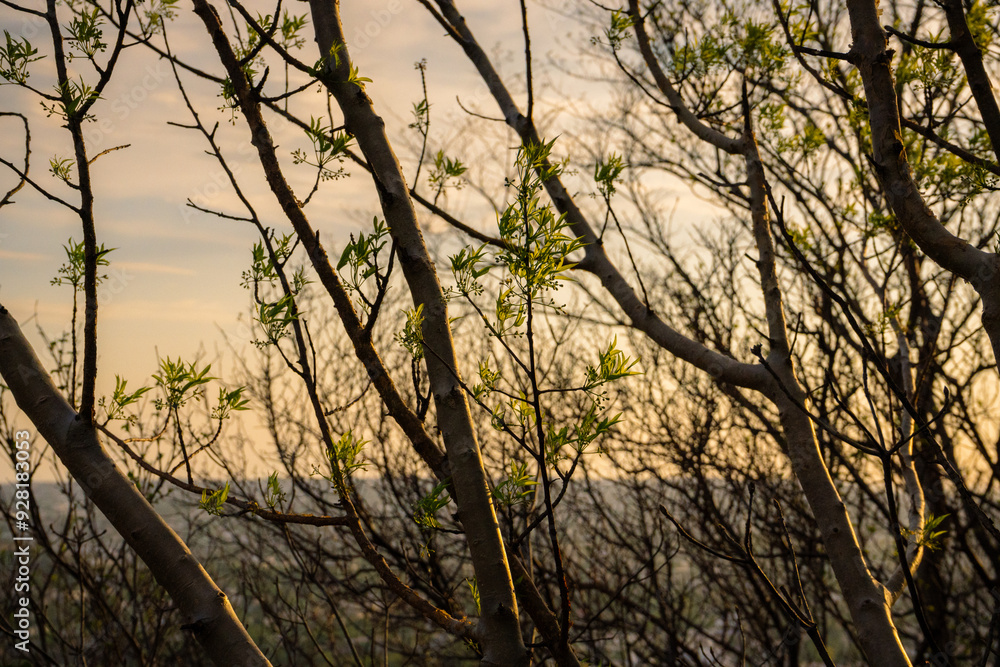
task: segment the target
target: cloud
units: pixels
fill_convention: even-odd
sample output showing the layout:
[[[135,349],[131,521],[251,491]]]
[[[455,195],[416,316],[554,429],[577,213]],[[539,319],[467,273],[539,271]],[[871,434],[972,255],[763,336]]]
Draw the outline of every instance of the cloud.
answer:
[[[210,332],[220,316],[232,311],[234,316],[238,310],[224,303],[190,298],[174,300],[129,300],[113,301],[103,308],[102,316],[107,320],[121,320],[145,323],[152,322],[168,322],[173,324],[186,323],[204,323]]]
[[[139,273],[149,273],[193,276],[197,274],[194,270],[168,265],[145,262],[120,261],[113,264],[118,268]]]
[[[42,261],[50,259],[50,256],[41,253],[23,252],[13,251],[0,249],[0,259],[7,260],[29,262],[33,262]]]

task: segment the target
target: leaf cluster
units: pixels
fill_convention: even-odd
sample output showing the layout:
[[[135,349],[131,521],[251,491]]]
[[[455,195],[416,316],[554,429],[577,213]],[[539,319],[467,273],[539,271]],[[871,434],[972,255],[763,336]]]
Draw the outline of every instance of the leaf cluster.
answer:
[[[98,7],[90,11],[78,11],[69,25],[67,41],[71,48],[91,59],[99,53],[105,51],[107,47],[107,43],[103,41],[103,32],[100,27],[103,22]],[[74,57],[71,52],[70,58]]]
[[[262,242],[255,243],[252,249],[252,258],[250,270],[242,272],[242,287],[252,290],[256,310],[254,318],[264,331],[264,340],[253,342],[256,346],[262,348],[268,345],[275,345],[283,338],[289,335],[289,329],[300,316],[296,298],[310,281],[306,278],[304,269],[300,268],[294,271],[286,293],[282,287],[277,296],[270,296],[278,285],[282,284],[282,271],[294,252],[295,242],[292,233],[279,236],[272,235],[268,247]]]
[[[50,280],[50,284],[56,286],[68,285],[73,287],[75,291],[82,291],[86,269],[85,245],[83,241],[77,242],[70,238],[63,248],[67,258],[66,262],[62,264],[58,270],[58,276]],[[96,257],[96,266],[108,266],[109,262],[106,256],[116,248],[107,248],[102,244],[97,248]],[[97,279],[98,284],[103,279],[107,278],[106,274],[98,274]]]
[[[509,473],[505,479],[495,486],[493,496],[499,507],[508,508],[528,502],[534,491],[533,487],[539,484],[527,470],[527,462],[512,460],[509,465]]]
[[[25,38],[12,37],[10,33],[4,30],[5,43],[0,49],[0,76],[9,83],[24,85],[30,76],[28,67],[31,63],[41,60],[45,57],[38,54],[38,50]]]
[[[447,506],[451,499],[447,491],[448,479],[435,485],[427,494],[420,498],[414,506],[413,519],[418,526],[427,529],[440,528],[441,524],[436,515],[442,509]]]
[[[191,400],[198,400],[203,397],[203,386],[216,378],[208,375],[211,365],[199,369],[194,362],[186,363],[179,358],[175,361],[168,357],[160,361],[160,370],[152,376],[163,393],[163,398],[158,398],[153,403],[157,410],[166,409],[175,410],[181,407]]]
[[[307,164],[319,170],[319,177],[321,181],[337,180],[346,176],[347,172],[342,166],[353,137],[344,131],[334,131],[331,127],[323,125],[322,119],[311,117],[308,129],[306,133],[312,144],[313,155],[311,159],[302,149],[295,149],[292,154],[294,164]],[[334,163],[342,165],[335,169],[330,167]]]
[[[211,515],[216,516],[220,516],[229,494],[230,483],[227,481],[222,488],[211,493],[206,490],[202,492],[199,507]]]
[[[345,477],[360,469],[364,469],[369,463],[362,458],[362,451],[369,441],[359,438],[355,438],[351,430],[347,430],[338,440],[334,441],[332,447],[327,450],[326,454],[331,464],[337,467]],[[323,475],[333,483],[333,475]]]
[[[127,381],[116,374],[116,385],[111,397],[107,399],[102,396],[98,401],[98,405],[105,408],[108,421],[123,419],[128,424],[133,425],[137,423],[138,419],[136,415],[125,415],[125,408],[130,405],[136,404],[143,395],[153,387],[142,387],[132,392],[127,391]]]

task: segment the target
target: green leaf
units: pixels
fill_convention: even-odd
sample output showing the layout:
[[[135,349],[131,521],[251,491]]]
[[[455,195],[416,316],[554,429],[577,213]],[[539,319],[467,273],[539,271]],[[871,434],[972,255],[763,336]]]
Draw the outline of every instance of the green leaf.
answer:
[[[217,516],[221,515],[224,506],[229,493],[229,482],[227,481],[223,487],[215,492],[209,493],[207,490],[202,492],[201,499],[199,503],[199,507],[208,513]]]
[[[116,385],[112,395],[110,401],[106,401],[102,398],[100,403],[105,409],[108,421],[121,419],[131,423],[135,423],[136,417],[124,417],[124,408],[135,403],[146,393],[152,389],[152,387],[142,387],[133,392],[128,392],[127,387],[127,381],[116,374]]]
[[[233,390],[228,391],[220,386],[217,404],[212,413],[213,419],[223,420],[228,418],[233,411],[243,411],[248,409],[249,400],[242,397],[246,387],[239,387]]]
[[[615,183],[618,179],[626,167],[620,155],[612,154],[605,160],[602,158],[596,163],[594,173],[594,178],[602,195],[608,200],[616,192]]]
[[[274,471],[269,476],[267,482],[265,498],[265,504],[272,510],[281,505],[286,500],[286,495],[282,490],[278,478],[278,472]]]
[[[465,580],[468,586],[472,595],[474,603],[476,607],[477,614],[482,614],[481,608],[480,591],[479,593],[478,583],[476,578],[475,578]]]
[[[447,481],[442,481],[433,487],[430,492],[419,500],[414,507],[413,519],[417,525],[426,528],[438,528],[442,526],[436,517],[437,512],[447,506],[450,501],[450,496],[445,492],[447,488]]]
[[[157,403],[157,410],[162,408],[175,409],[180,408],[190,400],[200,398],[203,392],[200,387],[217,378],[208,376],[211,364],[199,370],[194,363],[186,364],[179,358],[175,361],[168,357],[160,361],[160,371],[152,376],[164,393],[164,398]]]
[[[24,85],[30,76],[28,68],[30,63],[40,60],[45,56],[38,56],[38,50],[25,38],[17,39],[4,30],[5,42],[4,46],[0,48],[0,76],[11,83]]]
[[[539,484],[527,470],[527,462],[510,461],[509,475],[495,488],[494,497],[499,506],[507,508],[528,502],[533,493],[533,487]]]
[[[410,354],[414,360],[418,360],[422,359],[424,355],[422,326],[423,322],[423,304],[419,304],[413,309],[408,309],[404,311],[406,318],[403,331],[396,334],[395,338]]]
[[[70,238],[63,247],[67,260],[58,270],[59,275],[50,280],[50,284],[56,286],[68,285],[73,287],[75,291],[82,291],[86,265],[85,258],[85,247],[83,241],[77,242]],[[95,251],[96,266],[109,266],[106,256],[116,248],[107,248],[102,244]],[[98,284],[108,276],[98,274],[97,279]]]
[[[606,383],[626,377],[641,374],[641,372],[633,369],[639,361],[628,358],[622,351],[617,349],[617,337],[615,337],[609,345],[606,351],[600,353],[598,367],[587,367],[587,390],[592,390]]]
[[[362,451],[369,441],[355,438],[352,431],[348,430],[341,438],[333,443],[333,448],[327,451],[327,456],[333,464],[338,466],[345,476],[350,475],[353,471],[364,468],[369,464],[361,458]]]
[[[108,45],[102,41],[103,33],[100,27],[103,22],[99,9],[95,8],[90,12],[81,10],[77,12],[68,28],[68,37],[67,41],[71,47],[80,52],[88,58],[93,58],[97,53],[105,51]]]
[[[343,251],[339,261],[336,268],[339,271],[345,267],[351,259],[354,249],[352,244],[348,244]]]

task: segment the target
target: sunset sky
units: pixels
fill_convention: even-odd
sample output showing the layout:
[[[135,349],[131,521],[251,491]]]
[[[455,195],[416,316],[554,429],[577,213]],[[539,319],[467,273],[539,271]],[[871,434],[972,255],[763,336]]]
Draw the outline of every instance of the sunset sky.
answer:
[[[93,165],[98,240],[111,249],[108,277],[99,288],[99,393],[109,393],[118,373],[139,387],[157,370],[157,358],[181,356],[190,360],[201,350],[223,379],[232,367],[227,341],[240,353],[248,347],[248,295],[239,285],[258,232],[248,224],[223,220],[184,206],[186,200],[235,214],[243,214],[216,160],[204,154],[207,145],[199,133],[167,124],[190,122],[168,63],[140,45],[127,49],[108,89],[92,111],[97,119],[86,128],[90,155],[128,144],[101,157]],[[431,150],[441,148],[470,165],[469,177],[487,180],[483,185],[501,191],[502,174],[482,166],[476,157],[511,155],[514,142],[497,122],[495,136],[461,131],[469,119],[458,104],[488,116],[498,115],[494,101],[464,55],[421,6],[409,0],[342,3],[352,57],[362,75],[373,80],[366,88],[387,123],[398,154],[411,175],[420,137],[410,128],[412,104],[421,98],[421,81],[413,63],[425,58],[431,110]],[[0,302],[15,315],[46,364],[36,322],[53,338],[70,328],[71,289],[49,285],[65,258],[62,246],[69,238],[82,239],[79,222],[72,213],[26,186],[15,196],[15,204],[0,209]],[[580,60],[597,29],[533,3],[531,13],[537,96],[536,117],[562,135],[587,108],[602,108],[614,102],[613,87],[590,80],[597,73]],[[273,201],[247,143],[246,125],[221,107],[217,86],[183,74],[183,81],[205,124],[220,123],[219,139],[262,216],[281,231],[290,229]],[[325,184],[306,210],[331,256],[338,257],[348,234],[368,226],[379,207],[369,178],[355,169],[352,177]],[[0,88],[0,111],[19,111],[29,116],[32,136],[31,175],[37,183],[74,204],[77,194],[47,172],[49,158],[71,156],[69,136],[54,117],[47,117],[36,96],[8,84]],[[523,98],[523,39],[516,4],[460,3],[481,44],[491,53],[514,92]],[[185,3],[178,4],[178,17],[167,26],[171,48],[187,61],[218,75],[221,71],[204,29]],[[448,195],[448,208],[485,229],[496,223],[494,213],[471,187]],[[6,8],[0,10],[0,27],[27,38],[44,54],[50,51],[43,23],[24,20]],[[23,131],[17,118],[0,118],[0,151],[17,165],[23,160]],[[288,167],[292,149],[310,147],[301,131],[279,121],[268,121]],[[705,210],[682,184],[664,183],[663,197],[682,197],[681,212]],[[52,59],[33,63],[29,82],[44,91],[53,85]],[[301,199],[308,190],[313,174],[289,170]],[[306,26],[303,59],[314,58],[311,26]],[[13,173],[0,170],[0,186],[6,191],[16,182]],[[80,61],[78,72],[94,80],[93,71]],[[426,216],[427,232],[444,226]],[[323,114],[322,98],[316,95],[315,115]],[[277,67],[269,81],[281,81]]]
[[[166,124],[191,122],[166,62],[140,47],[127,50],[110,88],[93,110],[98,120],[88,126],[88,143],[92,154],[127,143],[129,148],[104,155],[94,165],[98,240],[114,250],[108,279],[101,288],[101,369],[104,382],[116,369],[155,370],[155,345],[162,355],[190,354],[201,344],[220,340],[219,330],[238,333],[237,316],[247,310],[246,292],[238,286],[257,232],[248,225],[224,221],[183,206],[188,197],[205,206],[240,212],[218,164],[203,153],[206,145],[200,134]],[[351,50],[363,74],[374,80],[367,88],[392,128],[405,131],[411,104],[420,97],[420,79],[412,64],[425,57],[436,121],[457,110],[455,95],[461,93],[467,103],[482,87],[454,45],[443,39],[427,39],[440,32],[428,14],[414,3],[344,3],[346,30],[368,46]],[[48,285],[65,258],[61,246],[68,238],[81,239],[79,223],[69,211],[25,187],[0,214],[0,300],[23,323],[37,311],[39,323],[53,336],[68,327],[71,289]],[[378,210],[368,179],[358,175],[326,186],[308,210],[333,255],[340,240]],[[72,203],[74,193],[46,172],[50,156],[70,156],[69,136],[53,118],[47,118],[36,99],[11,85],[1,88],[3,110],[29,113],[32,133],[32,177]],[[256,186],[255,204],[280,227],[283,223],[255,163],[245,152],[246,129],[241,120],[230,126],[213,86],[185,77],[205,122],[221,122],[223,143],[240,166],[240,176]],[[190,61],[218,74],[205,30],[183,7],[169,32],[173,48]],[[509,11],[492,14],[474,13],[470,17],[498,42],[516,36],[517,23],[505,26]],[[44,54],[46,33],[38,25],[12,20],[10,9],[1,12],[5,29],[27,36]],[[20,158],[24,139],[18,120],[2,119],[3,155]],[[300,131],[271,123],[280,145],[308,148]],[[50,60],[33,64],[31,82],[46,91],[51,85]],[[6,190],[16,181],[8,169],[0,173],[0,185]],[[482,100],[472,100],[471,107],[483,107]]]

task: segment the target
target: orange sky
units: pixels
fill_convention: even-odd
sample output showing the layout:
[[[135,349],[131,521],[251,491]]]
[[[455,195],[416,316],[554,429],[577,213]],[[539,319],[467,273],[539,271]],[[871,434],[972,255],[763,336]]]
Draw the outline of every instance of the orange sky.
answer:
[[[166,124],[190,122],[167,63],[141,47],[128,48],[86,131],[91,154],[126,144],[130,147],[106,154],[93,163],[98,241],[116,249],[109,257],[108,279],[99,287],[99,393],[109,393],[118,373],[140,387],[156,369],[158,355],[190,359],[202,348],[208,360],[218,359],[213,375],[228,373],[226,339],[243,351],[248,346],[247,295],[239,283],[258,233],[248,224],[218,219],[183,206],[189,198],[205,206],[242,213],[217,163],[203,152],[207,145],[199,134]],[[408,127],[411,105],[421,98],[420,78],[413,63],[426,58],[432,118],[432,148],[444,147],[467,162],[484,153],[500,157],[509,146],[490,146],[488,136],[460,136],[465,116],[456,102],[487,115],[497,115],[495,104],[464,55],[422,7],[410,0],[342,2],[350,52],[362,75],[372,79],[366,89],[385,118],[400,158],[411,166],[418,135]],[[26,187],[15,198],[17,204],[0,209],[0,303],[12,311],[41,354],[35,321],[53,337],[69,328],[71,289],[49,285],[65,257],[61,246],[71,237],[81,239],[79,222],[67,211]],[[563,88],[546,87],[548,57],[569,43],[586,49],[589,30],[539,5],[531,5],[539,117],[566,118],[567,104],[604,104],[611,98],[608,89],[558,72]],[[326,184],[306,210],[332,257],[338,257],[347,234],[369,224],[379,208],[368,177],[359,174]],[[230,112],[220,110],[216,87],[187,76],[183,79],[205,123],[220,123],[219,136],[260,213],[279,230],[287,227],[250,155],[244,123],[229,124]],[[47,173],[49,157],[70,155],[69,135],[54,118],[46,118],[35,97],[10,85],[0,87],[0,109],[29,115],[33,140],[31,174],[39,183],[73,202],[75,193]],[[510,83],[522,76],[521,33],[517,3],[460,2],[474,31]],[[180,2],[178,18],[168,27],[172,48],[190,62],[219,74],[204,28]],[[493,214],[473,192],[451,193],[449,207],[484,227],[494,223]],[[26,37],[46,54],[44,27],[0,7],[0,27]],[[17,161],[23,153],[23,135],[17,120],[0,118],[0,152]],[[271,120],[271,129],[290,167],[290,150],[309,146],[299,130]],[[52,86],[52,62],[48,59],[32,65],[30,83],[47,90]],[[307,192],[313,174],[289,170],[300,192]],[[10,171],[0,171],[0,186],[6,191],[15,181]],[[308,26],[305,60],[315,49]],[[276,70],[270,80],[281,80]]]

